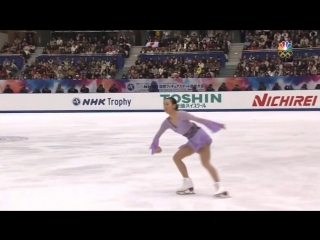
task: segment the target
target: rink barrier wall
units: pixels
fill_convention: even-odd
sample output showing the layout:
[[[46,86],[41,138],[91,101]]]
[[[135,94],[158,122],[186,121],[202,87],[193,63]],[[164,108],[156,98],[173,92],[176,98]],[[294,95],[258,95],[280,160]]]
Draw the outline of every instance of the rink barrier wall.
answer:
[[[0,80],[0,92],[2,93],[8,84],[10,86],[14,93],[19,93],[23,85],[25,86],[29,93],[32,93],[34,89],[38,87],[41,91],[46,86],[54,93],[60,83],[62,90],[63,88],[66,93],[70,87],[73,86],[79,91],[83,85],[89,89],[89,93],[96,93],[98,86],[102,85],[106,91],[114,84],[117,88],[119,93],[149,93],[149,89],[152,84],[157,85],[156,89],[160,92],[187,92],[191,91],[192,87],[196,86],[199,92],[205,92],[210,84],[217,92],[222,83],[225,83],[227,88],[231,91],[237,85],[244,91],[248,85],[252,86],[253,90],[257,90],[262,82],[265,86],[267,90],[272,90],[273,87],[277,82],[283,91],[286,85],[291,85],[295,90],[299,90],[305,83],[309,90],[314,90],[319,83],[320,85],[320,75],[311,75],[309,76],[301,76],[261,77],[257,78],[253,77],[223,78],[190,78],[146,79],[83,79],[79,80],[71,79],[24,79]]]
[[[0,113],[57,113],[80,112],[163,112],[163,100],[171,96],[177,99],[178,103],[180,109],[192,112],[208,112],[239,111],[320,111],[320,90],[297,90],[295,91],[277,91],[223,92],[198,92],[174,93],[170,92],[166,93],[111,93],[107,94],[103,93],[87,94],[82,93],[72,94],[1,94]]]

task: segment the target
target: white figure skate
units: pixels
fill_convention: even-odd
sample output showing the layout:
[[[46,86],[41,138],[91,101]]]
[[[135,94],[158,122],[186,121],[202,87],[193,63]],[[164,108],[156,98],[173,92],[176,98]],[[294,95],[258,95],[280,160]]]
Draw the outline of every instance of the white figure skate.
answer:
[[[184,178],[183,181],[183,183],[181,187],[177,189],[176,193],[180,195],[196,194],[194,192],[194,188],[192,180],[189,178]]]
[[[216,190],[215,194],[214,192],[214,197],[223,198],[228,198],[230,197],[227,191],[222,187],[221,187],[219,183],[217,183],[215,184]]]

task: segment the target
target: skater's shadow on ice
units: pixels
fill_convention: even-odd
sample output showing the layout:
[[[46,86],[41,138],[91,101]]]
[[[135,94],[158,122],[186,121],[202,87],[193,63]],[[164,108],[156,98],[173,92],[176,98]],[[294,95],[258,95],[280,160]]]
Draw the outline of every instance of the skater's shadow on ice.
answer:
[[[222,199],[224,198],[222,198],[214,197],[213,194],[207,193],[209,194],[205,194],[204,192],[199,191],[195,191],[195,193],[193,194],[183,194],[185,195],[178,194],[174,191],[172,191],[172,189],[165,190],[167,189],[161,189],[157,190],[153,190],[148,194],[147,195],[149,196],[161,198],[167,197],[171,197],[190,198],[195,198],[195,197],[199,198],[199,197],[203,198]],[[146,193],[143,194],[146,195]]]

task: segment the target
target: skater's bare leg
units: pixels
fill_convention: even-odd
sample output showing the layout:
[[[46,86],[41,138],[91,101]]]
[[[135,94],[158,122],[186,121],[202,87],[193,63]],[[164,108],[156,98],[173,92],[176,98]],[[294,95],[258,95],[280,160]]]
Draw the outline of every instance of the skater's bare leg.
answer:
[[[210,150],[210,145],[208,145],[200,149],[199,153],[201,161],[203,166],[207,169],[215,183],[216,192],[215,192],[214,196],[221,197],[228,197],[228,192],[223,189],[220,184],[220,179],[218,174],[215,168],[211,165],[210,160],[211,155]]]
[[[180,149],[174,154],[173,159],[177,167],[181,174],[184,178],[189,178],[189,177],[186,165],[184,163],[182,160],[187,157],[193,154],[194,152],[194,151],[191,147],[187,146]]]
[[[220,182],[220,179],[218,174],[216,170],[212,164],[210,162],[211,156],[210,145],[206,145],[206,146],[200,149],[198,153],[199,153],[202,164],[208,171],[210,174],[212,178],[215,182]]]

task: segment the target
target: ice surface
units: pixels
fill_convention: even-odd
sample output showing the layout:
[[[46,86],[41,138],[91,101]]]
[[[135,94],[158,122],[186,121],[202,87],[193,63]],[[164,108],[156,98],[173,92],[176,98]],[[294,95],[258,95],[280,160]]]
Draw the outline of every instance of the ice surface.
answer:
[[[183,182],[171,158],[177,148],[187,140],[177,135],[168,130],[159,141],[164,151],[160,154],[151,156],[149,148],[152,138],[166,115],[162,113],[108,113],[66,114],[2,114],[0,120],[2,128],[0,136],[17,136],[30,138],[20,142],[0,142],[0,210],[320,210],[320,137],[319,132],[320,112],[271,112],[255,113],[194,113],[198,116],[226,123],[228,130],[212,135],[214,142],[212,146],[212,162],[218,168],[224,186],[233,196],[229,199],[214,199],[212,195],[214,189],[209,175],[201,165],[196,154],[185,160],[195,185],[196,195],[180,196],[175,194],[175,190]]]

